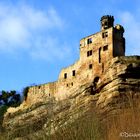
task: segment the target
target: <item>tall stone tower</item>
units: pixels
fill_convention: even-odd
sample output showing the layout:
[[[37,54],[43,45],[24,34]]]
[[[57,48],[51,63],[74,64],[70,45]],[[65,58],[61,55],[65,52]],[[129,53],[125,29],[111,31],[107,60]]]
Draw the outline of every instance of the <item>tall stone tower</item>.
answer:
[[[108,37],[107,29],[112,28],[113,28],[113,34],[112,32],[113,41],[112,39],[113,49],[113,57],[120,56],[124,56],[125,54],[125,40],[123,36],[124,30],[123,26],[122,26],[118,24],[114,27],[114,17],[109,15],[106,15],[102,17],[101,20],[101,30],[103,33],[102,32],[102,37],[104,38]]]
[[[93,74],[97,74],[99,75],[107,68],[106,64],[108,61],[109,60],[117,56],[124,56],[125,54],[125,40],[123,36],[124,30],[123,26],[116,24],[118,25],[114,26],[114,17],[109,15],[102,16],[100,22],[101,26],[101,31],[81,39],[80,44],[80,59],[82,63],[91,64],[93,65]]]

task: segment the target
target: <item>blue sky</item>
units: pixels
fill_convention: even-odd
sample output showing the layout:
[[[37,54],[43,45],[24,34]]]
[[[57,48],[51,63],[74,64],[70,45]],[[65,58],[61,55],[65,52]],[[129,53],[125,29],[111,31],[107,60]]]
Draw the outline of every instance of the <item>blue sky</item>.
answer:
[[[0,75],[0,90],[16,90],[20,91],[26,86],[34,84],[39,84],[57,80],[59,73],[62,68],[67,66],[73,63],[78,59],[79,55],[79,40],[84,37],[100,30],[100,20],[101,16],[108,14],[115,16],[115,24],[119,24],[123,25],[125,29],[126,45],[126,55],[140,55],[140,6],[139,8],[140,2],[139,0],[132,1],[130,0],[109,0],[106,2],[103,0],[88,0],[84,1],[78,0],[72,0],[68,1],[64,0],[0,0],[0,57],[1,55],[0,64],[1,68]]]

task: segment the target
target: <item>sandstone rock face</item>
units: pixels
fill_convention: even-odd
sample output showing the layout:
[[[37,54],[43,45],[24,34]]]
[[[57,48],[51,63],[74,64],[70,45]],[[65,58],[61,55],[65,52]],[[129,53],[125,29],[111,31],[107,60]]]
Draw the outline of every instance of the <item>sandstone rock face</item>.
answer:
[[[140,68],[140,57],[136,56],[134,57],[122,57],[118,58],[118,57],[109,62],[109,67],[108,69],[103,76],[102,82],[97,86],[97,88],[99,95],[98,101],[96,102],[96,106],[99,107],[102,112],[109,111],[112,109],[120,109],[124,106],[131,106],[132,100],[135,100],[139,98],[140,96],[139,91],[140,93],[140,72],[139,74]]]
[[[93,109],[97,114],[105,115],[109,115],[110,113],[114,113],[124,107],[128,107],[134,105],[131,103],[135,103],[135,99],[139,99],[140,97],[140,56],[131,56],[129,57],[117,57],[113,59],[108,62],[108,69],[103,73],[102,78],[98,77],[95,81],[80,86],[73,89],[66,99],[60,101],[55,99],[54,97],[49,97],[44,101],[38,100],[33,104],[28,104],[24,101],[19,107],[14,109],[12,108],[8,109],[4,117],[3,123],[3,127],[12,135],[14,134],[17,138],[19,134],[23,136],[28,133],[28,138],[30,135],[35,136],[40,134],[43,132],[50,133],[54,133],[58,129],[63,126],[68,124],[79,118],[80,116],[84,115]],[[30,131],[30,127],[34,132]]]

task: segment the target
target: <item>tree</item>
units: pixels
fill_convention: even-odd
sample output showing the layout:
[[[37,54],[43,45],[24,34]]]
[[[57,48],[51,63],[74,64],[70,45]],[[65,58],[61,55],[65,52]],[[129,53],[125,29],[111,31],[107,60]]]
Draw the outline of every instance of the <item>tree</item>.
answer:
[[[2,91],[2,99],[3,101],[7,106],[9,95],[10,97],[9,93],[3,90]]]
[[[29,87],[28,86],[24,88],[23,91],[24,100],[28,99],[27,98],[27,96],[29,89]]]
[[[20,94],[14,94],[13,96],[12,94],[10,101],[8,102],[8,106],[13,106],[14,107],[18,106],[21,102],[20,98]]]
[[[0,99],[0,105],[13,106],[18,106],[21,102],[20,94],[18,94],[15,90],[11,90],[10,92],[2,90],[1,92]]]

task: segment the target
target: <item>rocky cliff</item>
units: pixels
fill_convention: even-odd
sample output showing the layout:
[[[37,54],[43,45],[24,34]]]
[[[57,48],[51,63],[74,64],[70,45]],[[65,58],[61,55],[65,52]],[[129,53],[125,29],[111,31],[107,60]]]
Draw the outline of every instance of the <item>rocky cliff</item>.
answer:
[[[30,134],[35,137],[43,132],[48,133],[48,132],[52,134],[60,128],[75,121],[80,117],[85,115],[92,110],[94,113],[100,115],[102,120],[107,116],[114,114],[119,111],[124,107],[129,107],[135,104],[135,100],[139,100],[140,98],[140,56],[131,56],[127,57],[117,57],[113,59],[108,62],[109,67],[104,73],[101,80],[97,78],[93,83],[88,83],[72,90],[69,96],[65,99],[60,101],[56,101],[55,98],[51,97],[42,102],[37,100],[35,104],[28,104],[24,101],[19,107],[15,108],[9,108],[6,113],[4,117],[3,124],[4,129],[10,134],[8,135],[13,135],[16,137],[21,136],[30,138]]]

